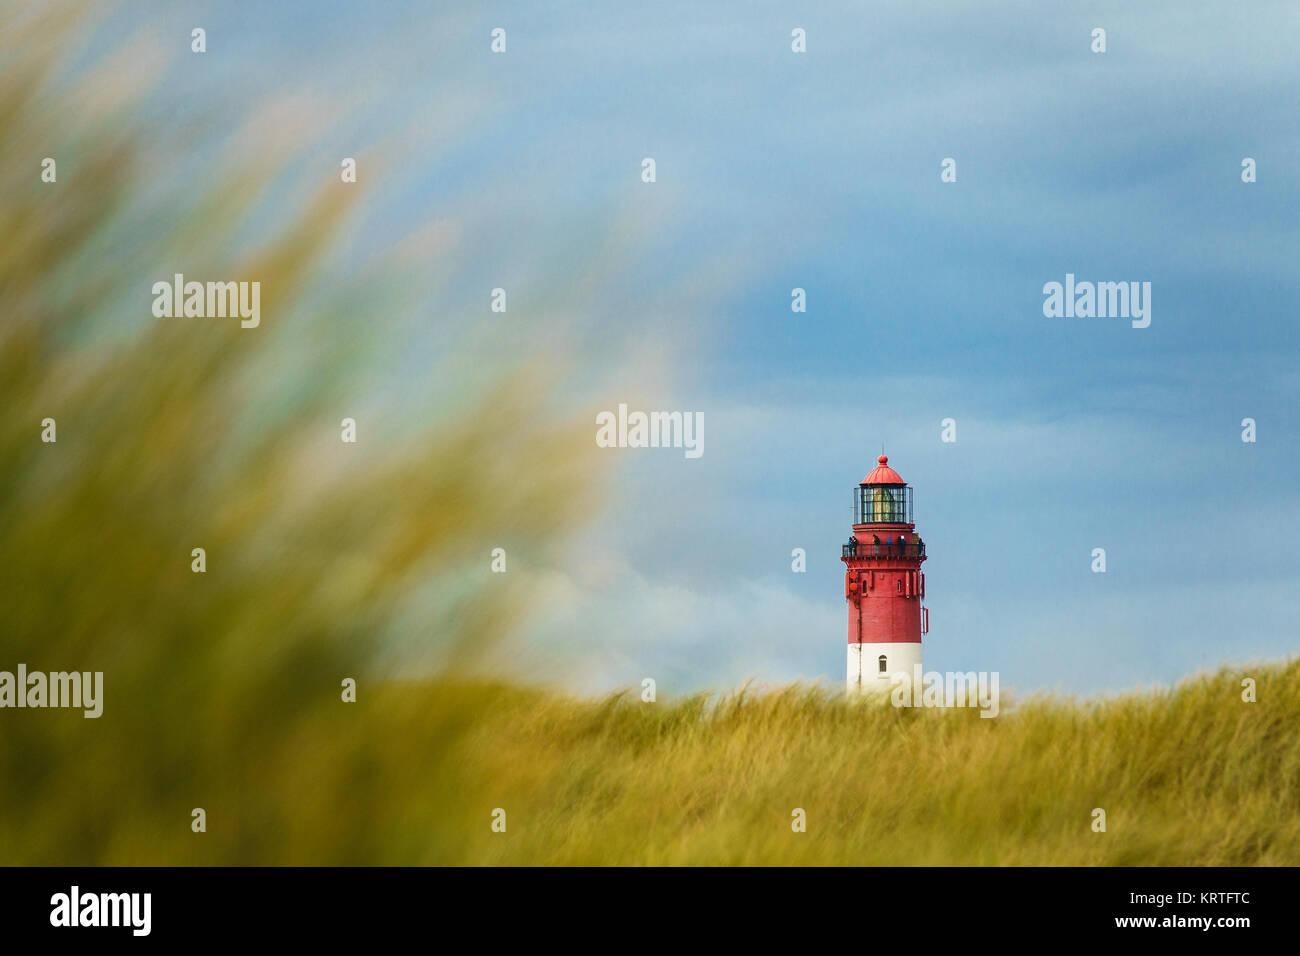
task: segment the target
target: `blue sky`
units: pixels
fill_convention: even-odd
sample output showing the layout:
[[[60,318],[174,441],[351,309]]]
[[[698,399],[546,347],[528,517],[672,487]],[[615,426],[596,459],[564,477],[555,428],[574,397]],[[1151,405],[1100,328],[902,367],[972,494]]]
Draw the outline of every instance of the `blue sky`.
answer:
[[[520,655],[528,670],[585,691],[634,684],[649,675],[667,692],[729,686],[744,679],[843,678],[845,614],[838,546],[849,532],[851,492],[881,449],[915,489],[917,525],[929,544],[927,667],[1000,671],[1004,688],[1097,692],[1170,682],[1208,666],[1289,655],[1297,651],[1297,360],[1300,14],[1293,3],[1040,4],[752,3],[384,5],[308,2],[235,8],[171,5],[138,20],[163,37],[206,26],[210,51],[201,64],[181,53],[158,110],[173,119],[197,99],[223,97],[236,117],[240,102],[293,91],[340,117],[313,156],[391,155],[352,241],[354,255],[382,252],[393,236],[439,223],[457,238],[449,262],[429,269],[428,309],[411,317],[391,371],[412,379],[449,360],[446,343],[484,328],[487,289],[508,287],[511,310],[494,339],[518,357],[542,341],[568,351],[567,397],[580,415],[618,406],[703,412],[707,453],[694,462],[671,450],[612,450],[606,507],[556,567],[519,570],[543,588]],[[1044,318],[1042,285],[1070,272],[1080,279],[1152,282],[1152,322]],[[489,32],[507,29],[507,53],[489,54]],[[790,289],[807,289],[808,313],[790,312]],[[790,572],[793,547],[808,550],[807,574]],[[658,182],[640,182],[640,160],[655,157]],[[1108,52],[1090,52],[1092,28],[1107,29]],[[940,183],[942,158],[957,160],[958,182]],[[807,30],[807,54],[790,52],[792,28]],[[1258,161],[1258,182],[1240,181],[1242,157]],[[1092,548],[1107,549],[1107,573],[1090,572]],[[1258,442],[1240,441],[1242,418],[1258,420]],[[940,442],[941,419],[957,420],[957,443]]]

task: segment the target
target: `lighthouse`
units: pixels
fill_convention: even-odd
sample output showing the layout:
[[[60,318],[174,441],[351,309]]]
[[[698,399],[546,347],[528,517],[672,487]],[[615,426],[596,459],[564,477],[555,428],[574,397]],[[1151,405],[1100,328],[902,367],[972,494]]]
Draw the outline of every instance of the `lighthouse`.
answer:
[[[891,689],[893,675],[900,672],[910,673],[922,663],[921,636],[928,631],[928,611],[922,607],[926,583],[920,567],[926,558],[924,541],[915,533],[912,490],[881,454],[878,464],[855,489],[852,537],[842,547],[842,560],[846,565],[845,592],[848,608],[847,682],[849,693]]]

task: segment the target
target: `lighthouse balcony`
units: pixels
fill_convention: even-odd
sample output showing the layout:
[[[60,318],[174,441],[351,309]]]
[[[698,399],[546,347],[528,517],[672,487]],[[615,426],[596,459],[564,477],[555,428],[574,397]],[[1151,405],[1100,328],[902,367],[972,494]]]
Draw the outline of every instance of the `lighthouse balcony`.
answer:
[[[908,557],[913,558],[926,557],[925,543],[914,541],[900,542],[895,540],[891,542],[883,541],[876,543],[864,543],[856,541],[842,545],[842,559],[852,558],[891,557]]]

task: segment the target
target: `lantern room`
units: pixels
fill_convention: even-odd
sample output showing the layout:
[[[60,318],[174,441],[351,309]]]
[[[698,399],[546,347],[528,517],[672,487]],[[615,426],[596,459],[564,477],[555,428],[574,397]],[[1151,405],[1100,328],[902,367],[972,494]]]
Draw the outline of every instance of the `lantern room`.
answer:
[[[888,524],[913,524],[913,507],[912,490],[895,470],[888,466],[888,457],[883,454],[878,457],[878,465],[861,482],[855,495],[853,525]]]

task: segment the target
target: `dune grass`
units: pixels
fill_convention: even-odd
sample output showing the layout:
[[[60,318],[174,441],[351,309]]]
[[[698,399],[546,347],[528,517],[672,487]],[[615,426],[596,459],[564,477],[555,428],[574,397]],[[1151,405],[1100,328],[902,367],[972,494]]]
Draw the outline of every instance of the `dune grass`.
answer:
[[[523,365],[467,387],[445,405],[361,386],[377,378],[372,349],[401,303],[387,292],[407,279],[381,262],[361,268],[332,256],[361,193],[326,164],[300,200],[272,184],[303,180],[312,129],[243,136],[234,121],[229,149],[195,149],[175,128],[159,129],[141,98],[164,78],[87,42],[76,4],[55,2],[15,9],[0,47],[0,473],[0,671],[103,673],[103,715],[86,720],[79,710],[0,709],[0,864],[387,859],[383,835],[407,794],[384,795],[367,768],[381,761],[340,698],[343,679],[356,679],[362,701],[389,676],[483,658],[529,601],[528,577],[490,573],[491,550],[506,545],[515,563],[545,566],[548,550],[591,504],[590,430],[545,410],[550,374],[540,346]],[[200,279],[260,281],[263,322],[256,330],[222,319],[160,319],[151,315],[152,283],[178,272]],[[412,608],[430,608],[439,626],[412,624]],[[358,443],[341,441],[344,417],[358,419]],[[196,807],[212,817],[207,834],[190,830]],[[44,156],[57,159],[57,178],[41,178]],[[465,317],[437,314],[429,319],[456,329]],[[204,549],[206,570],[194,571],[195,548]]]
[[[969,710],[898,710],[886,703],[853,703],[811,686],[646,704],[634,693],[595,702],[509,687],[444,687],[429,695],[462,717],[461,731],[425,784],[431,803],[414,831],[437,839],[411,844],[404,862],[484,864],[913,865],[1295,865],[1300,858],[1300,662],[1247,671],[1258,683],[1258,701],[1244,702],[1237,670],[1192,679],[1174,689],[1087,703],[1037,697],[992,720]],[[491,813],[506,810],[506,833],[491,832]],[[1092,830],[1094,807],[1106,810],[1106,832]],[[807,832],[792,831],[792,811],[805,810]]]

